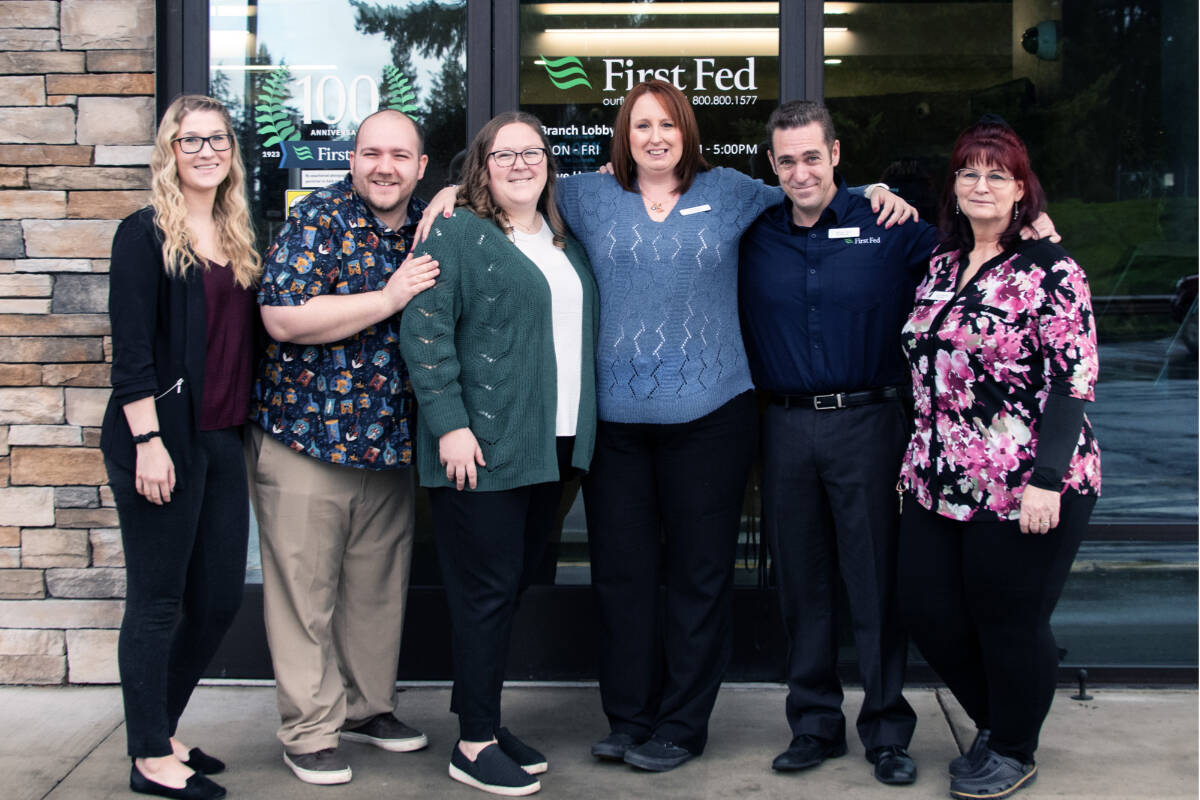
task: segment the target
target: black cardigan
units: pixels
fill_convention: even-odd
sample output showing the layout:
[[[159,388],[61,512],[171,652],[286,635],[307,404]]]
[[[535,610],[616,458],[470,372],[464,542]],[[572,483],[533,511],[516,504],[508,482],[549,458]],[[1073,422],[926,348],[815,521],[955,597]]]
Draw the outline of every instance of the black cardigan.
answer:
[[[147,207],[127,217],[119,226],[113,240],[110,273],[109,308],[113,341],[112,390],[102,425],[100,447],[105,457],[130,470],[135,468],[136,454],[123,406],[149,396],[157,397],[157,414],[163,441],[177,468],[189,464],[198,430],[206,360],[206,310],[203,274],[200,269],[190,269],[186,278],[171,278],[165,272],[162,254],[162,235],[154,223],[154,209]]]

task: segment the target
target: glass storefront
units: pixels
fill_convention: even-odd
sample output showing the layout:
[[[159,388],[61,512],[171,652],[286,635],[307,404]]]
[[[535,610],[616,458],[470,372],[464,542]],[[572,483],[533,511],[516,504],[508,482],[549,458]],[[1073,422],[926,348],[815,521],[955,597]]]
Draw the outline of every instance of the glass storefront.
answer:
[[[256,220],[264,246],[281,222],[289,201],[345,173],[345,154],[360,120],[381,105],[407,109],[425,125],[430,165],[418,193],[427,197],[446,182],[451,160],[469,140],[468,123],[517,106],[542,118],[564,174],[592,170],[608,160],[612,124],[625,91],[647,76],[671,81],[687,94],[699,121],[705,159],[770,181],[763,124],[783,95],[822,85],[842,142],[841,170],[851,185],[886,180],[932,219],[952,142],[959,131],[986,112],[1002,114],[1026,139],[1065,245],[1089,273],[1101,344],[1101,380],[1089,412],[1103,451],[1104,494],[1054,622],[1070,663],[1191,667],[1197,664],[1197,333],[1197,7],[1184,0],[1025,0],[917,2],[538,2],[534,0],[367,2],[356,0],[185,0],[208,10],[208,90],[230,104],[249,169]],[[541,584],[588,584],[585,520],[577,484],[563,500],[563,534],[541,571]],[[769,587],[770,570],[758,538],[757,477],[748,485],[737,581],[740,587]],[[439,584],[426,505],[420,504],[414,586]]]

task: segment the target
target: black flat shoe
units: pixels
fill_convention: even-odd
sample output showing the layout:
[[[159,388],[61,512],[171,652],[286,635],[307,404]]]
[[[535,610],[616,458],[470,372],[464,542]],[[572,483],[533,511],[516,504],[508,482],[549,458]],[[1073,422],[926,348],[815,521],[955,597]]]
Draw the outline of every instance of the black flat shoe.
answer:
[[[195,773],[189,777],[184,787],[176,788],[163,785],[151,780],[143,775],[135,764],[131,764],[130,787],[132,792],[180,800],[219,800],[226,796],[226,790],[200,773]]]
[[[187,760],[181,762],[186,766],[204,775],[212,775],[222,773],[226,768],[225,763],[220,760],[205,753],[198,747],[194,747],[189,751]]]

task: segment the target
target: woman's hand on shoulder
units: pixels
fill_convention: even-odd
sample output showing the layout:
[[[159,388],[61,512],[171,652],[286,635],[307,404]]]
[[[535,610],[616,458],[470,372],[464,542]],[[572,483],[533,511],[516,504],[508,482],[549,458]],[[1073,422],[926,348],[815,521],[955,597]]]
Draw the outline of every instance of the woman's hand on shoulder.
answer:
[[[481,449],[475,437],[468,427],[451,430],[439,438],[439,460],[445,466],[447,479],[455,482],[457,490],[462,491],[465,485],[474,490],[477,485],[477,467],[486,466]]]
[[[1031,485],[1027,485],[1022,496],[1019,525],[1022,533],[1029,534],[1046,534],[1058,525],[1061,499],[1059,492],[1042,489]]]
[[[136,445],[135,487],[137,492],[153,504],[162,505],[170,501],[176,482],[176,476],[173,462],[160,437],[155,437],[146,442]]]
[[[454,209],[458,191],[458,186],[447,186],[439,191],[429,202],[415,230],[414,244],[418,244],[426,240],[435,220],[439,215],[449,218],[452,214]]]

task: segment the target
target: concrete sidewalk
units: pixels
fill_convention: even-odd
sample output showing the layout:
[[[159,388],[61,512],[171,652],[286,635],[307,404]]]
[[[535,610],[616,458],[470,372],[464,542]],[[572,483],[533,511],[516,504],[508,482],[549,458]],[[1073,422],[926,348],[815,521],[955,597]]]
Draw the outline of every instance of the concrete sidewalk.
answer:
[[[803,773],[783,775],[771,771],[768,764],[790,739],[783,715],[785,691],[779,686],[728,684],[722,690],[712,721],[706,754],[672,773],[652,774],[591,759],[588,746],[607,731],[594,685],[544,686],[515,685],[505,689],[505,724],[547,754],[552,768],[542,779],[542,798],[736,798],[934,798],[947,796],[946,764],[973,735],[973,728],[945,690],[911,689],[905,693],[921,718],[910,750],[920,769],[919,781],[912,787],[885,787],[874,780],[858,740],[851,734],[849,755]],[[315,787],[298,782],[284,765],[273,733],[277,718],[272,687],[201,686],[181,725],[180,738],[226,760],[231,768],[218,778],[234,799],[345,800],[352,798],[444,798],[477,800],[487,795],[449,780],[446,769],[457,726],[448,711],[449,689],[444,686],[411,687],[400,695],[399,717],[427,732],[432,745],[420,753],[392,754],[349,743],[344,748],[356,775],[352,783],[337,787]],[[1197,692],[1177,690],[1099,689],[1089,703],[1070,700],[1070,690],[1060,690],[1043,732],[1038,783],[1017,796],[1024,798],[1151,798],[1161,800],[1197,797]],[[74,688],[0,687],[0,796],[9,800],[93,800],[130,797],[120,692],[116,687]],[[848,692],[846,713],[852,721],[861,701],[861,691]]]

